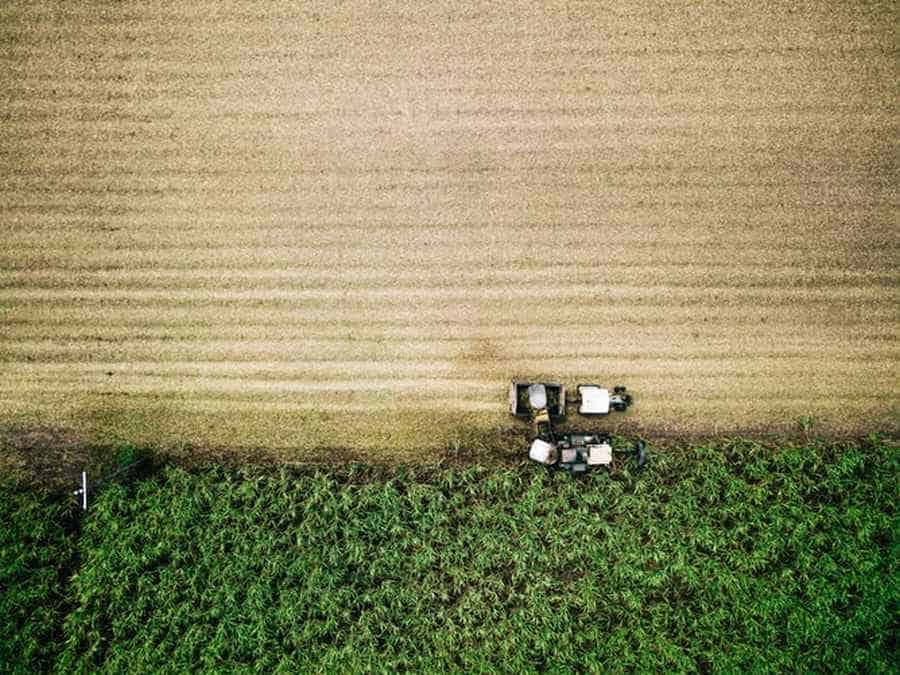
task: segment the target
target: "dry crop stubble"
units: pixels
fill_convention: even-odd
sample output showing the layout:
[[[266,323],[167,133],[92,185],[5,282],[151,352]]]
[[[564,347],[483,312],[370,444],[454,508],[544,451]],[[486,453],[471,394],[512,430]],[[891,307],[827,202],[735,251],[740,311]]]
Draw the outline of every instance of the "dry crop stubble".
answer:
[[[343,446],[374,458],[405,457],[506,428],[504,384],[511,375],[630,385],[639,403],[610,426],[625,432],[702,434],[790,429],[801,416],[813,416],[823,432],[897,431],[896,104],[892,7],[887,3],[748,8],[738,2],[667,8],[644,2],[621,9],[584,4],[398,8],[380,4],[294,8],[278,3],[252,11],[236,4],[79,6],[10,2],[2,10],[4,133],[0,141],[2,249],[0,253],[0,424],[66,427],[93,440],[274,448],[285,457],[314,457],[322,448]]]

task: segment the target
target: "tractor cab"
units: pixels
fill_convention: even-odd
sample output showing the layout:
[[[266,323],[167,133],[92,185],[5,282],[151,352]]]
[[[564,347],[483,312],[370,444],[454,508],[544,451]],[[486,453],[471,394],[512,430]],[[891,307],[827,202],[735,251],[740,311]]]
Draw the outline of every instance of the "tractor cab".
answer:
[[[577,390],[580,402],[579,409],[579,415],[604,415],[609,413],[611,409],[618,412],[624,412],[632,403],[631,395],[627,394],[625,386],[615,386],[611,395],[608,389],[595,385],[578,385]]]

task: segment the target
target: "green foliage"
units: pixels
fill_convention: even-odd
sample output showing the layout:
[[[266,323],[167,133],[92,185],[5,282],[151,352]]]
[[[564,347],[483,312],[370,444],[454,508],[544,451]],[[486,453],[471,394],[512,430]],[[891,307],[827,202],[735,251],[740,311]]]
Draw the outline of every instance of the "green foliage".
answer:
[[[260,671],[586,671],[662,670],[888,672],[896,664],[898,459],[897,448],[872,437],[865,444],[812,444],[775,450],[740,441],[655,454],[649,467],[596,473],[579,480],[532,465],[516,469],[453,468],[422,476],[400,469],[377,478],[359,467],[348,473],[264,476],[216,470],[193,473],[172,469],[131,486],[112,485],[98,496],[82,528],[80,570],[68,590],[73,608],[65,620],[65,643],[56,665],[63,671],[221,671],[248,667]]]
[[[65,615],[65,588],[68,574],[75,560],[76,540],[71,528],[73,524],[70,504],[52,498],[44,492],[22,489],[3,483],[0,487],[0,670],[21,673],[34,672],[47,669],[52,663],[62,631],[62,621]]]

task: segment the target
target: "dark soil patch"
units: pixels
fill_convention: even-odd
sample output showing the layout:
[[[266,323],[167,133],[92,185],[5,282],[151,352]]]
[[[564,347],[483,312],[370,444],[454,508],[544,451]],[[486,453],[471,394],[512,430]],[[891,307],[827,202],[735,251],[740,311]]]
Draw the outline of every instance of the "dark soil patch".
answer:
[[[18,424],[0,429],[0,451],[11,454],[26,471],[31,481],[41,485],[54,486],[73,483],[90,462],[92,449],[79,434],[70,429],[60,427]]]

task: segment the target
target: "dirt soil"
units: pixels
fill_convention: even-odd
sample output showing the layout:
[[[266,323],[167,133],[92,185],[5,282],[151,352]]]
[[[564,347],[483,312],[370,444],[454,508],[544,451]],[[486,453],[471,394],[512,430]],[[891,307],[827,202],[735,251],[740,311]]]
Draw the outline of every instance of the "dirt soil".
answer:
[[[0,6],[0,115],[0,426],[8,431],[45,429],[90,443],[138,442],[167,447],[264,448],[286,459],[309,459],[334,446],[361,458],[407,458],[477,445],[509,433],[505,385],[512,376],[628,385],[638,402],[628,413],[601,423],[624,434],[660,435],[795,431],[800,425],[839,435],[898,428],[898,144],[895,15],[892,2],[716,3],[357,3],[52,3],[12,0]]]

